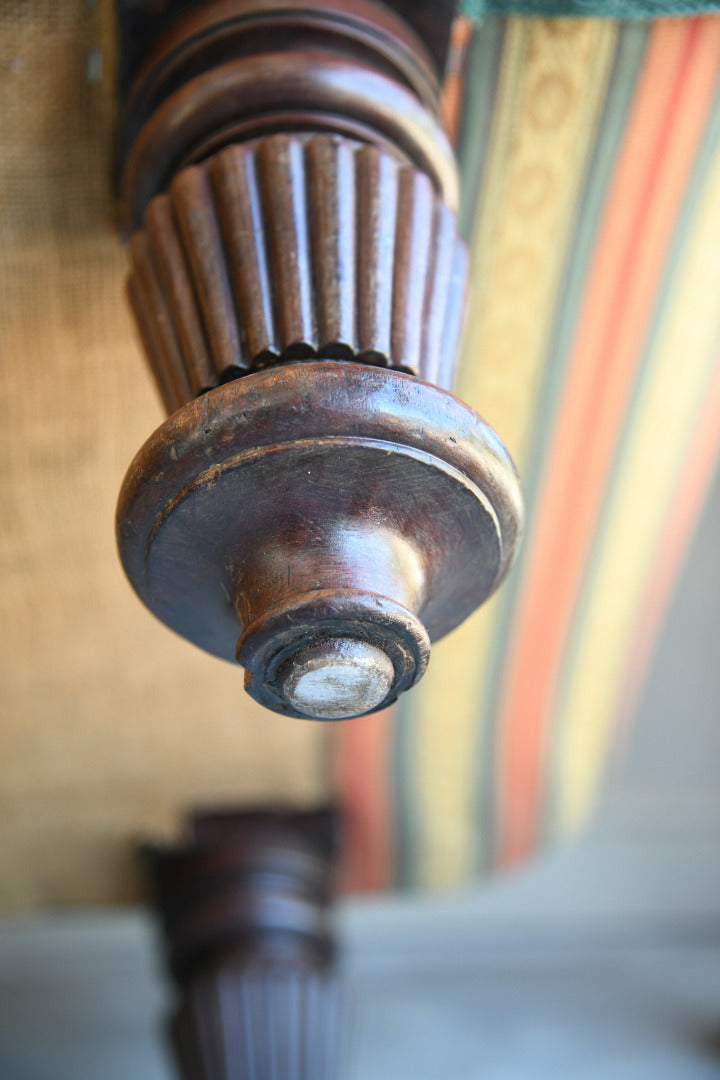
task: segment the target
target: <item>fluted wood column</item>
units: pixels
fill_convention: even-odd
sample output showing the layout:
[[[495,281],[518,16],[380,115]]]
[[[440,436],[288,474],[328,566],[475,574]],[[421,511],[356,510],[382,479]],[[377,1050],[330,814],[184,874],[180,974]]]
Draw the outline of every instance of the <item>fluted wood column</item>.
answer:
[[[452,387],[464,306],[467,248],[457,235],[455,214],[440,200],[427,176],[381,149],[330,135],[277,135],[224,149],[207,161],[180,171],[167,193],[156,196],[145,211],[144,228],[132,235],[129,295],[150,363],[168,412],[229,379],[281,362],[311,359],[355,360],[408,372],[448,389]]]
[[[127,97],[121,133],[121,215],[130,237],[129,297],[147,358],[170,418],[144,445],[128,472],[117,509],[118,546],[128,577],[143,601],[167,625],[204,649],[244,666],[246,691],[273,710],[298,717],[341,719],[387,707],[423,676],[432,643],[455,627],[494,591],[511,565],[522,527],[522,504],[513,464],[494,431],[450,394],[463,323],[468,251],[457,233],[458,175],[440,113],[440,85],[429,53],[405,23],[374,0],[213,0],[182,15],[148,57]]]
[[[191,817],[179,844],[145,849],[145,864],[155,913],[160,924],[166,961],[176,991],[170,1022],[170,1037],[182,1080],[338,1080],[346,1047],[345,995],[336,966],[336,946],[332,924],[333,876],[339,822],[331,809],[291,813],[270,809],[250,809],[217,814],[200,813]]]

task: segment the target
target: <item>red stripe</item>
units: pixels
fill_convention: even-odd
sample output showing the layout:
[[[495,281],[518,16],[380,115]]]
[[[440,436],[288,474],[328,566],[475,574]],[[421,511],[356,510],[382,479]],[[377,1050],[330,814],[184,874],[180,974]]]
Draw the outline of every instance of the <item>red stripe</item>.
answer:
[[[501,704],[500,800],[501,858],[507,862],[522,856],[534,845],[540,808],[544,755],[554,697],[574,607],[635,376],[645,329],[653,308],[666,250],[656,251],[658,240],[649,223],[661,224],[665,249],[671,240],[672,226],[710,103],[691,94],[703,22],[657,27],[618,167],[603,232],[610,235],[600,244],[579,329],[544,486],[538,498],[539,512],[513,637]],[[635,218],[628,226],[619,177],[636,174],[643,169]],[[600,282],[609,262],[616,265],[609,309],[599,284],[593,294],[593,278]],[[660,105],[664,109],[651,147],[644,145],[645,129]],[[687,122],[697,128],[697,137],[686,150],[687,161],[676,161],[677,146],[687,143]],[[669,198],[661,180],[664,170],[678,181]],[[589,339],[588,329],[603,311],[601,333]],[[648,251],[661,256],[648,271]],[[671,83],[666,70],[676,65]]]
[[[336,765],[336,782],[344,819],[340,882],[341,889],[351,892],[386,889],[391,885],[393,865],[390,748],[393,710],[386,711],[338,723],[335,739]]]

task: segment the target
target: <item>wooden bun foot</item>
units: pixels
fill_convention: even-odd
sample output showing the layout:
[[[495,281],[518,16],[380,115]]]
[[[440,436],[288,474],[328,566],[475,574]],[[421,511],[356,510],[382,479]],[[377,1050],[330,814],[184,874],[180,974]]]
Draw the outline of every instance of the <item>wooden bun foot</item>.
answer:
[[[143,601],[165,623],[202,648],[246,667],[248,692],[271,709],[292,715],[338,718],[386,706],[421,677],[428,661],[429,643],[452,630],[495,590],[513,559],[522,518],[519,484],[510,458],[490,428],[473,411],[442,390],[402,373],[351,363],[319,362],[274,367],[220,387],[174,413],[147,442],[128,471],[118,504],[118,544],[127,575]],[[349,679],[345,696],[330,693],[341,669]]]

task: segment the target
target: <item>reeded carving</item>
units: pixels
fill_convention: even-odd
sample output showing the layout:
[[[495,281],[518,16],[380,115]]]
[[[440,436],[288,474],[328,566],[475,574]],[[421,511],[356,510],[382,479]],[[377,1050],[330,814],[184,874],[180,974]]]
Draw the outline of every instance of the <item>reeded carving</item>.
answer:
[[[173,1026],[174,1041],[184,1080],[216,1080],[221,1077],[243,1080],[338,1080],[343,1052],[342,997],[334,974],[290,969],[281,965],[265,970],[249,971],[222,969],[194,981],[187,990]]]
[[[512,461],[492,430],[450,393],[463,323],[467,251],[457,233],[458,171],[442,120],[440,89],[428,52],[386,5],[370,0],[219,0],[188,5],[139,69],[121,119],[119,211],[132,236],[129,293],[150,364],[171,417],[146,442],[126,476],[117,511],[118,546],[129,579],[148,608],[188,641],[244,667],[246,691],[265,706],[285,715],[335,720],[387,707],[423,676],[432,642],[450,632],[496,589],[513,560],[522,525],[522,502]],[[194,947],[195,922],[172,934],[175,950]]]
[[[294,812],[261,808],[192,815],[184,841],[173,846],[145,848],[146,865],[154,904],[162,926],[166,958],[178,992],[171,1025],[173,1043],[183,1080],[337,1080],[343,1048],[343,997],[335,967],[335,946],[330,920],[339,822],[331,808]]]
[[[307,137],[283,134],[229,147],[202,164],[189,166],[176,175],[169,192],[150,201],[143,229],[132,236],[129,294],[145,349],[166,407],[172,411],[203,391],[246,372],[289,360],[316,359],[356,360],[403,370],[449,389],[452,383],[463,317],[467,252],[457,233],[455,216],[435,193],[429,177],[378,148],[330,135]]]

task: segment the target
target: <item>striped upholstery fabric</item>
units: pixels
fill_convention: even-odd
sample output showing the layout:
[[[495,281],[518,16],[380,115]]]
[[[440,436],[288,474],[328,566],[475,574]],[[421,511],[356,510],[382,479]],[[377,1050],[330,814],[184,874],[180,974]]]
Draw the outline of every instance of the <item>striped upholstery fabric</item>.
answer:
[[[576,16],[593,16],[618,19],[653,19],[673,17],[687,17],[720,9],[720,0],[461,0],[459,11],[476,20],[499,14],[520,14],[551,17]]]
[[[520,564],[493,604],[435,649],[428,674],[399,714],[334,726],[296,724],[260,710],[242,693],[238,673],[161,629],[134,599],[119,569],[111,530],[116,493],[127,463],[161,416],[122,302],[125,256],[115,234],[111,186],[115,96],[113,4],[30,0],[3,6],[0,22],[0,192],[0,290],[2,439],[2,656],[0,676],[0,908],[110,902],[137,897],[133,852],[137,837],[170,835],[177,813],[188,806],[277,801],[303,806],[326,798],[331,784],[326,740],[334,740],[337,783],[348,808],[348,887],[429,886],[459,882],[539,850],[585,821],[617,737],[627,724],[663,613],[715,464],[720,436],[720,306],[717,297],[720,263],[720,17],[643,23],[486,18],[473,43],[461,144],[468,199],[463,218],[475,250],[469,332],[460,389],[503,435],[521,468],[529,505],[529,529]]]
[[[528,856],[582,826],[596,797],[606,764],[632,713],[664,611],[715,467],[720,435],[720,16],[625,24],[596,20],[487,19],[475,35],[470,58],[461,144],[467,199],[464,221],[474,249],[468,332],[458,392],[478,409],[506,440],[523,477],[529,513],[525,545],[513,576],[490,604],[436,648],[427,676],[395,717],[374,717],[345,726],[338,734],[339,783],[348,807],[351,843],[349,885],[356,887],[449,885]]]

